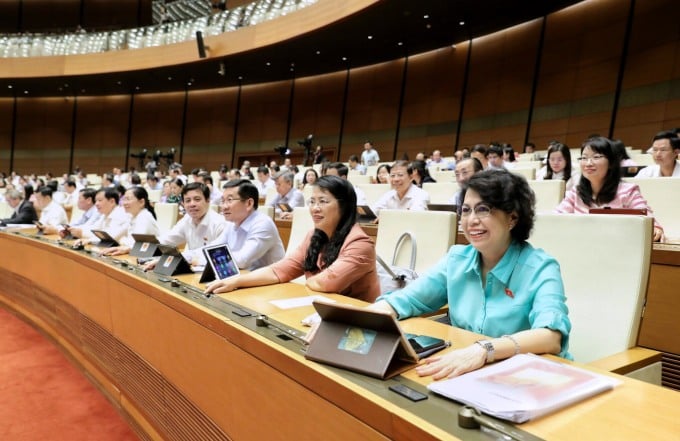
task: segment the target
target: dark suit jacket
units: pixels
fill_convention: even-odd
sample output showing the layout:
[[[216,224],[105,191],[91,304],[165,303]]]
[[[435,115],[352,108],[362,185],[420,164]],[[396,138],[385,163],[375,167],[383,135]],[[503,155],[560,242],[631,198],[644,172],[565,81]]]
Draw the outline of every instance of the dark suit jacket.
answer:
[[[30,224],[34,221],[39,220],[37,214],[32,202],[23,200],[11,217],[1,221],[6,224]]]

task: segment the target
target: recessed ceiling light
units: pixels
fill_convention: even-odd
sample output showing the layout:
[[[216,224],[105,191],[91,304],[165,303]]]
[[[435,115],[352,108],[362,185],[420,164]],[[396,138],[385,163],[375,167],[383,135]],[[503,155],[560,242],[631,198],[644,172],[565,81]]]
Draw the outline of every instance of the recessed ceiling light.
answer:
[[[316,52],[317,55],[320,55],[321,53],[320,49],[319,51],[318,49]]]
[[[370,41],[371,39],[372,41],[373,37],[372,35],[368,35],[367,37]]]
[[[425,19],[429,19],[429,15],[427,14],[426,14],[422,17]]]
[[[238,80],[243,80],[243,77],[242,76],[238,76]]]
[[[271,66],[271,62],[266,62],[266,66]]]
[[[11,85],[6,86],[9,88],[7,89],[11,89],[14,87]]]
[[[403,45],[403,41],[402,43],[401,41],[397,43],[398,46],[402,46]]]
[[[347,57],[344,57],[343,55],[342,60],[343,61],[347,61]]]
[[[28,90],[23,90],[25,91],[22,93],[27,94],[30,92]]]
[[[461,26],[465,25],[465,22],[464,21],[460,21],[459,24]]]

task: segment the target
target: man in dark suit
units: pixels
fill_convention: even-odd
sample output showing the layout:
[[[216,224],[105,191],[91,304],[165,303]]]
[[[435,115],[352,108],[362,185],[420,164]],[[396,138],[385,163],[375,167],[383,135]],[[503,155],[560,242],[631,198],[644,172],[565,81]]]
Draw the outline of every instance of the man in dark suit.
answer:
[[[6,200],[10,207],[14,209],[14,212],[11,217],[0,221],[3,224],[31,224],[39,219],[38,218],[36,211],[33,205],[30,201],[24,201],[22,193],[15,189],[7,191],[5,195]]]

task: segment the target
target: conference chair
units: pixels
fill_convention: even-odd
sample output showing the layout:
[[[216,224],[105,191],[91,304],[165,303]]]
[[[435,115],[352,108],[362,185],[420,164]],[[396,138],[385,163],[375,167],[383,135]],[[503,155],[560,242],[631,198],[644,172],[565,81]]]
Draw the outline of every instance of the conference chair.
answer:
[[[376,253],[386,262],[391,263],[399,237],[405,232],[410,232],[416,244],[415,271],[421,274],[425,272],[443,257],[451,246],[455,244],[457,233],[456,213],[451,212],[431,211],[381,210],[376,241]],[[403,242],[396,254],[395,265],[402,267],[409,267],[411,258],[412,243],[408,240]]]
[[[508,168],[508,171],[515,174],[523,176],[528,180],[532,180],[535,179],[536,169],[532,167],[511,167],[513,168]]]
[[[274,207],[271,206],[259,205],[257,210],[265,214],[271,218],[274,219],[275,215],[275,212]]]
[[[363,175],[358,172],[352,171],[350,171],[347,179],[354,185],[362,185],[371,184],[371,176],[367,174]]]
[[[655,164],[654,160],[653,155],[645,153],[636,153],[629,155],[631,158],[637,165],[642,166],[650,166]]]
[[[159,202],[154,205],[155,214],[156,212],[158,226],[161,233],[167,232],[169,230],[177,223],[178,217],[178,211],[179,205],[176,203],[161,203]]]
[[[296,207],[293,209],[293,213],[290,237],[286,249],[286,255],[290,254],[301,244],[305,237],[314,227],[314,225],[310,211],[308,207]],[[304,284],[306,279],[304,275],[291,281],[295,283]]]
[[[385,193],[391,189],[390,184],[357,184],[356,187],[360,188],[364,193],[366,198],[369,205],[375,204]]]
[[[152,203],[156,204],[155,203],[159,202],[162,194],[162,190],[158,189],[150,189],[148,190],[149,202]]]
[[[267,188],[267,190],[264,204],[266,205],[270,205],[276,196],[277,195],[276,188],[274,187],[269,187],[271,188]]]
[[[564,180],[528,180],[529,185],[534,192],[536,200],[536,206],[535,208],[537,213],[551,213],[561,202],[564,198],[566,184]]]
[[[455,174],[455,170],[441,170],[439,171],[430,171],[430,176],[438,183],[456,182]]]
[[[653,219],[645,216],[598,214],[587,215],[553,214],[538,214],[529,242],[534,246],[543,249],[560,263],[572,327],[569,349],[575,360],[584,363],[596,363],[635,347],[647,290],[651,255]],[[652,371],[653,382],[660,383],[660,366],[653,366]],[[618,373],[626,373],[626,367],[614,366]]]
[[[643,196],[647,201],[654,213],[654,216],[663,227],[666,240],[670,242],[676,242],[680,241],[680,203],[678,203],[678,196],[680,193],[680,178],[669,178],[626,178],[625,181],[638,185]]]
[[[429,182],[427,183],[423,183],[422,189],[428,193],[430,197],[430,203],[435,204],[448,204],[452,198],[459,189],[459,186],[457,182]]]
[[[72,223],[77,220],[81,218],[84,212],[84,211],[80,209],[77,205],[78,204],[74,204],[71,209],[70,217],[69,218],[69,222]]]
[[[12,214],[13,210],[6,201],[1,201],[0,204],[0,219],[3,219],[10,218]]]

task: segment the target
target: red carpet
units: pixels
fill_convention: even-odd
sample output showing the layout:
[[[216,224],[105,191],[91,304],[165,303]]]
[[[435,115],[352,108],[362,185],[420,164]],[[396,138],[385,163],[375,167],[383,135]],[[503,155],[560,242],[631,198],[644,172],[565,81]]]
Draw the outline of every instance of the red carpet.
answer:
[[[0,440],[5,441],[78,441],[83,440],[110,441],[139,441],[135,434],[107,400],[51,342],[31,327],[0,307]]]

